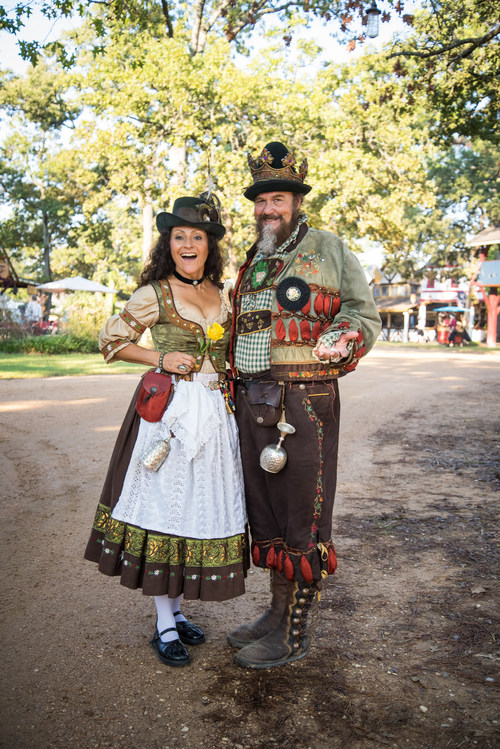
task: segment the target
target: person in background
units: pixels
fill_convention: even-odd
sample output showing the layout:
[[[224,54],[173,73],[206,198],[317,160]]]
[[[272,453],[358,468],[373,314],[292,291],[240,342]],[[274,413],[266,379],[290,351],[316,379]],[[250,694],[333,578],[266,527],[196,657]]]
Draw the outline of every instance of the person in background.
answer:
[[[31,336],[38,331],[39,332],[38,328],[43,315],[43,310],[37,295],[32,295],[29,302],[26,306],[24,314],[26,326],[28,332]]]
[[[449,337],[449,346],[462,345],[464,341],[469,344],[471,340],[464,323],[462,318],[453,318],[455,324],[451,327],[451,331]]]

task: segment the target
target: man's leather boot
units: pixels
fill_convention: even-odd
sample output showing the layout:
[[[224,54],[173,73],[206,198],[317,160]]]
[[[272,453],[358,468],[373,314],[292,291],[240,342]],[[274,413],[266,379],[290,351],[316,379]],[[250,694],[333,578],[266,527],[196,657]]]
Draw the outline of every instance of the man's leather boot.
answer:
[[[263,616],[253,623],[246,625],[242,625],[228,634],[226,640],[232,647],[242,648],[259,639],[276,628],[279,624],[285,610],[287,602],[287,579],[280,573],[276,570],[272,570],[270,583],[272,595],[271,608],[266,611]]]
[[[246,668],[263,669],[282,665],[305,657],[308,651],[310,643],[310,638],[308,618],[311,614],[311,610],[316,601],[320,583],[302,584],[292,581],[287,583],[288,592],[286,609],[277,628],[255,642],[244,647],[235,655],[234,660],[236,664]]]

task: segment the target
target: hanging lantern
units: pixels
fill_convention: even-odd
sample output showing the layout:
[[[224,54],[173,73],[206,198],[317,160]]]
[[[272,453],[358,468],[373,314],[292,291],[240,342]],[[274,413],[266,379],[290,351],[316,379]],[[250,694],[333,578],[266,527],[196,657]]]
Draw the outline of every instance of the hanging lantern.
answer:
[[[367,36],[371,38],[376,38],[379,33],[379,17],[381,13],[376,4],[376,2],[373,2],[366,12],[367,18]]]

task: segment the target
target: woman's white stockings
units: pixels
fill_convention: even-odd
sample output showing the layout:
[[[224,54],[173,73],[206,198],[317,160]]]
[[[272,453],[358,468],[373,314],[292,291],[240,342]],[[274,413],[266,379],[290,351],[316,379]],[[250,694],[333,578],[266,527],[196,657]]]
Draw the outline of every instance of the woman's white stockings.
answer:
[[[185,617],[180,612],[180,606],[182,599],[182,595],[176,598],[171,598],[166,595],[154,596],[155,603],[157,611],[157,628],[159,633],[167,629],[176,627],[176,622],[186,621]],[[162,642],[169,642],[179,638],[175,630],[167,632],[160,638]],[[177,612],[177,617],[173,615]]]

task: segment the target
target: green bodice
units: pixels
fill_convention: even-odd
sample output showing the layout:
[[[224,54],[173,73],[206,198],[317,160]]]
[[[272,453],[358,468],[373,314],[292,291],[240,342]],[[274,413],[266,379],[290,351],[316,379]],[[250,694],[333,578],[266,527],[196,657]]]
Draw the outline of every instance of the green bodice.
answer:
[[[219,341],[212,342],[209,352],[205,355],[197,353],[205,341],[205,333],[200,325],[183,317],[178,313],[174,303],[170,287],[167,281],[153,281],[152,285],[157,295],[159,307],[159,320],[151,329],[152,338],[156,350],[168,353],[179,351],[194,356],[197,360],[192,372],[199,371],[203,363],[205,356],[209,357],[215,369],[219,372],[225,373],[230,335],[231,320],[229,316],[223,325],[224,335]]]

